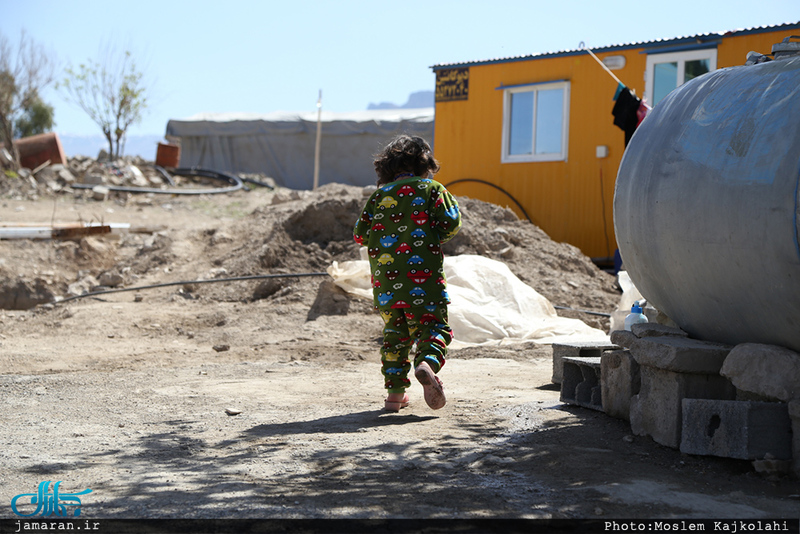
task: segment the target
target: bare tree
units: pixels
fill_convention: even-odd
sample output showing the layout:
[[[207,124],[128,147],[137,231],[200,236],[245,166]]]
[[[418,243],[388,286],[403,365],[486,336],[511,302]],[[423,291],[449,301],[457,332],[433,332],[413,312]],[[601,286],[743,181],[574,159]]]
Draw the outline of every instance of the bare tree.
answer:
[[[137,68],[134,59],[129,51],[119,54],[109,48],[102,62],[91,60],[81,64],[76,69],[70,66],[66,69],[67,77],[57,85],[64,91],[67,99],[82,108],[101,129],[109,145],[109,155],[117,158],[121,156],[126,133],[129,127],[141,120],[143,111],[147,105],[146,91],[143,81],[143,75]]]
[[[31,39],[22,30],[19,43],[16,47],[12,45],[6,36],[0,33],[0,137],[4,146],[13,156],[14,163],[19,167],[19,154],[13,144],[14,130],[18,120],[25,111],[30,109],[39,98],[40,91],[54,81],[55,65],[54,55],[42,46]]]

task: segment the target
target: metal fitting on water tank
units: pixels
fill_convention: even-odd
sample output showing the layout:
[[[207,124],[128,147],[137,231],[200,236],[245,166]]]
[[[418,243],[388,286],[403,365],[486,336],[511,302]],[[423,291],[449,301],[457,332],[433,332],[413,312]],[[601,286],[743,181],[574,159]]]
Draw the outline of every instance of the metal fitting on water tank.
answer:
[[[768,62],[774,60],[781,60],[800,55],[800,42],[793,42],[792,39],[796,39],[800,40],[800,36],[787,36],[782,42],[774,44],[772,48],[772,57],[751,50],[747,55],[745,65],[749,66]]]
[[[774,59],[779,60],[800,55],[800,36],[788,36],[780,43],[773,45],[772,52]],[[799,41],[792,41],[793,38]]]

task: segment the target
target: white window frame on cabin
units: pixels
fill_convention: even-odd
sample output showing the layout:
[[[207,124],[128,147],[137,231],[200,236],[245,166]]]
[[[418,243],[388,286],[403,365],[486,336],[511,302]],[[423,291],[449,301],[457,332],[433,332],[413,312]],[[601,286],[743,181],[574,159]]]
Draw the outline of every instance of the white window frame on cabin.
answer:
[[[654,98],[655,82],[654,78],[655,74],[655,65],[664,63],[677,63],[676,84],[673,90],[685,83],[685,65],[687,61],[702,60],[709,60],[709,73],[717,69],[717,48],[707,48],[703,49],[676,52],[656,53],[648,54],[646,62],[645,81],[645,97],[649,105],[653,106],[658,103]]]
[[[503,87],[503,115],[501,163],[537,162],[556,161],[566,161],[568,150],[570,85],[570,81],[559,81]],[[539,117],[539,92],[562,88],[561,114],[560,151],[548,151],[541,147],[537,150],[537,130],[537,121]],[[512,100],[514,96],[523,93],[532,93],[532,111],[529,124],[524,125],[530,128],[530,132],[524,132],[530,136],[530,152],[520,153],[520,143],[513,149],[517,152],[512,154]],[[522,144],[527,148],[527,142]],[[527,137],[522,141],[527,141]]]

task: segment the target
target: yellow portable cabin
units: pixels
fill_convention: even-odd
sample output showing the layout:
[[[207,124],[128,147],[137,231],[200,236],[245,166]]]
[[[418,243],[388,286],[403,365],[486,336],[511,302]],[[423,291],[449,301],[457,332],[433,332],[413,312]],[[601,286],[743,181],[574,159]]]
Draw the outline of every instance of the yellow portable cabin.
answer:
[[[586,48],[518,57],[435,65],[436,85],[434,151],[443,168],[437,177],[452,193],[507,206],[545,231],[554,240],[575,245],[598,264],[610,265],[616,249],[613,220],[613,199],[616,175],[625,147],[625,132],[615,124],[614,108],[620,84],[649,105],[656,105],[670,91],[692,78],[720,68],[743,65],[750,50],[769,55],[773,45],[800,32],[800,22],[764,27],[604,47],[590,51]]]

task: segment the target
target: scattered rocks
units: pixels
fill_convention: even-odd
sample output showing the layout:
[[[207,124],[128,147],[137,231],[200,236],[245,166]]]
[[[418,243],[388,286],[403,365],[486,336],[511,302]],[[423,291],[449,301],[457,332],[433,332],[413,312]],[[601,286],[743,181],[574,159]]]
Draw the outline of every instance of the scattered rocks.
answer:
[[[117,287],[121,285],[124,281],[123,277],[119,274],[115,272],[105,272],[100,275],[98,280],[99,284],[103,286],[112,287]]]
[[[45,303],[54,301],[54,295],[47,281],[41,278],[37,278],[31,281],[19,280],[0,280],[0,309],[15,310],[26,310]]]

